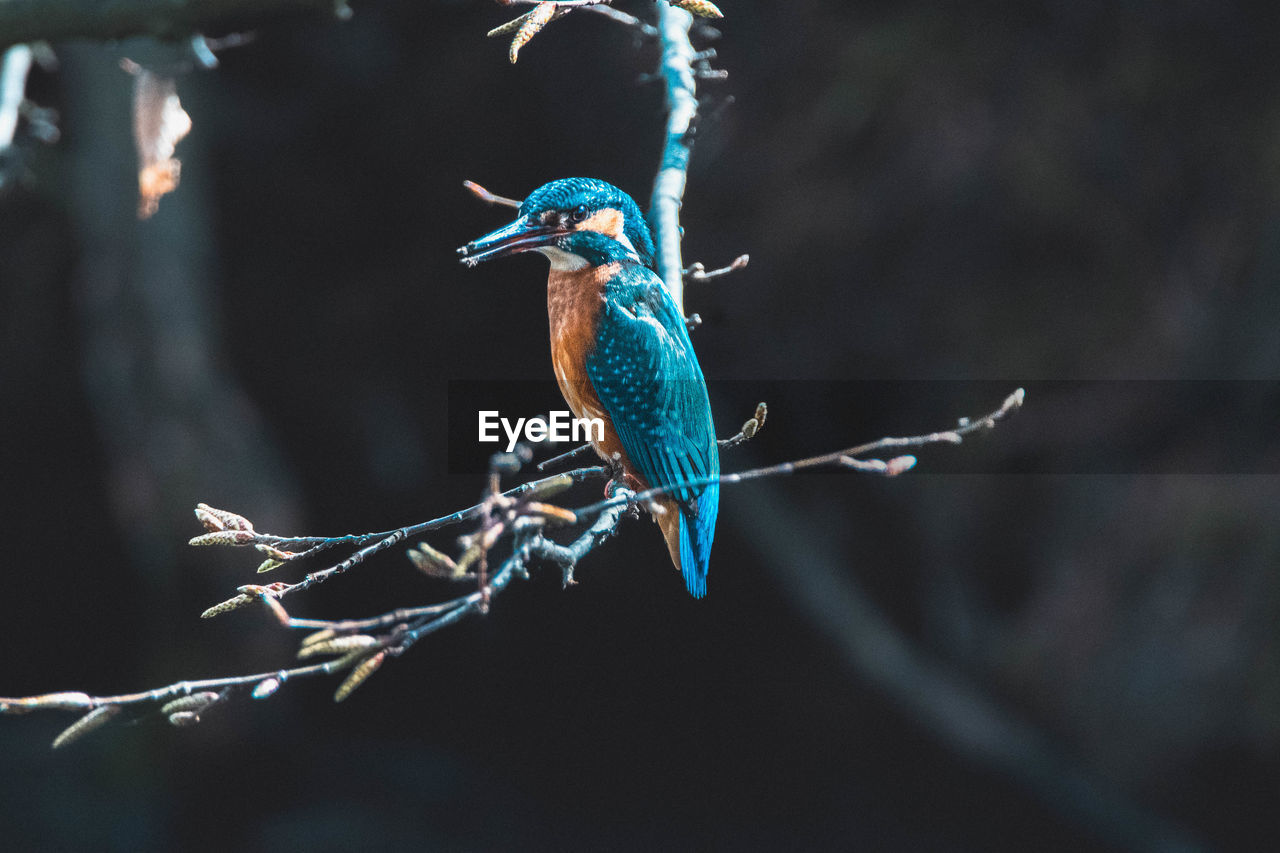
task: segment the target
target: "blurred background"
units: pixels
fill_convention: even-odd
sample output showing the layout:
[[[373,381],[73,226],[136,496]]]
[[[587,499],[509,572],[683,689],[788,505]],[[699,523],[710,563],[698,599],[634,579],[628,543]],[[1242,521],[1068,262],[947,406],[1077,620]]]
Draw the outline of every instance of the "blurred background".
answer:
[[[563,592],[552,569],[503,593],[490,613],[434,636],[335,707],[332,682],[298,682],[264,703],[239,701],[184,732],[157,720],[107,731],[53,754],[48,743],[71,718],[52,713],[0,720],[0,829],[5,850],[764,849],[994,850],[1271,849],[1280,826],[1280,287],[1280,67],[1271,12],[1215,2],[726,2],[717,63],[729,80],[709,85],[683,213],[686,259],[717,266],[750,251],[748,270],[689,289],[686,306],[706,321],[694,337],[724,436],[766,399],[771,418],[758,439],[723,456],[727,471],[939,428],[991,410],[1022,384],[1027,408],[990,435],[922,452],[918,471],[895,480],[821,473],[726,488],[706,601],[690,600],[649,521],[632,522],[579,568],[580,586]],[[253,608],[205,621],[197,614],[256,577],[251,555],[186,548],[198,500],[247,514],[262,531],[325,534],[382,529],[446,513],[476,500],[481,478],[448,464],[449,382],[542,383],[549,377],[543,260],[530,257],[464,270],[453,249],[510,218],[462,191],[464,178],[518,198],[552,177],[595,175],[647,200],[661,145],[663,106],[653,47],[604,17],[578,13],[552,25],[508,65],[505,42],[483,36],[511,14],[489,2],[364,0],[348,23],[299,14],[257,23],[255,40],[176,83],[194,130],[178,147],[182,185],[140,223],[125,57],[161,71],[192,64],[180,47],[145,41],[57,44],[58,70],[32,72],[28,95],[60,112],[61,141],[43,146],[20,133],[0,203],[1,694],[132,691],[190,678],[275,669],[292,658],[293,641]],[[290,604],[295,616],[364,616],[449,594],[391,554]]]

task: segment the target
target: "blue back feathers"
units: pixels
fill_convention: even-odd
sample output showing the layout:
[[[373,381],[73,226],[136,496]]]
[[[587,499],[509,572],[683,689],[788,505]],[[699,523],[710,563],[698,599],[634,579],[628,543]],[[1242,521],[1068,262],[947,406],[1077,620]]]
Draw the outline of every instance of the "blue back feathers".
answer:
[[[605,302],[600,315],[595,349],[586,358],[587,373],[596,392],[609,413],[629,460],[652,487],[678,486],[669,493],[680,509],[680,565],[690,593],[697,597],[705,596],[708,565],[718,507],[719,485],[695,482],[720,476],[717,444],[706,386],[684,322],[660,279],[653,271],[630,260],[606,285]]]

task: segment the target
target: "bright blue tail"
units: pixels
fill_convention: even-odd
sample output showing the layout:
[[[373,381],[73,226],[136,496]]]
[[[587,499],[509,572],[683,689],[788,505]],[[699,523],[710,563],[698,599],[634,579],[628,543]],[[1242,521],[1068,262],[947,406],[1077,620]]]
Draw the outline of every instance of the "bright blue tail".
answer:
[[[710,551],[712,546],[718,510],[719,483],[708,485],[698,498],[696,516],[681,511],[680,528],[680,556],[684,579],[691,595],[699,599],[705,596]]]

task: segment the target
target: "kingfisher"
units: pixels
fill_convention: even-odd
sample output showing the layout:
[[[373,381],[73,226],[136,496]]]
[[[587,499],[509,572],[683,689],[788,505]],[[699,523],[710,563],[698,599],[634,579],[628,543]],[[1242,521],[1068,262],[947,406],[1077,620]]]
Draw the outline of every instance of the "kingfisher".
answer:
[[[462,261],[470,266],[484,260],[532,251],[549,258],[548,297],[552,361],[560,392],[576,417],[598,418],[604,423],[603,438],[592,440],[593,448],[615,473],[610,488],[616,483],[636,491],[657,487],[671,490],[650,503],[650,511],[662,532],[672,560],[694,598],[703,598],[718,509],[719,483],[704,481],[720,477],[718,446],[705,382],[682,315],[654,269],[654,245],[648,224],[634,200],[611,183],[589,178],[567,178],[546,183],[521,202],[516,220],[458,249]]]

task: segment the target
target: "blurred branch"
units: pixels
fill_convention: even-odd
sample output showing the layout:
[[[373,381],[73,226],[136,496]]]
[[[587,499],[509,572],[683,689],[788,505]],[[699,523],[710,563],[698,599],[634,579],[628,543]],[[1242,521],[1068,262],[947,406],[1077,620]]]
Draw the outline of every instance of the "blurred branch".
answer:
[[[182,38],[210,28],[227,27],[244,28],[248,23],[285,13],[308,11],[341,16],[346,4],[327,0],[119,0],[112,2],[97,0],[0,0],[0,47],[35,40],[51,41],[78,38],[102,41],[144,35],[166,38]]]
[[[17,130],[20,120],[25,118],[27,136],[50,145],[59,139],[60,133],[57,123],[58,115],[56,110],[40,107],[26,98],[26,89],[29,73],[34,63],[46,68],[54,67],[56,61],[49,46],[42,41],[33,45],[21,44],[13,45],[0,56],[0,190],[22,170],[20,154],[16,144]]]
[[[1131,801],[1124,793],[1101,782],[1054,746],[1048,735],[986,693],[963,674],[921,652],[890,621],[861,586],[847,563],[830,552],[825,531],[775,492],[764,490],[752,494],[748,505],[739,504],[734,513],[761,553],[761,562],[777,575],[796,605],[831,641],[856,676],[882,692],[909,718],[934,735],[947,748],[1000,773],[1029,790],[1045,806],[1095,833],[1103,844],[1120,849],[1162,852],[1204,850],[1195,838]],[[796,541],[807,542],[803,560],[796,560]],[[760,526],[756,520],[765,516],[773,522]]]
[[[607,5],[596,5],[583,8],[582,10],[602,15],[618,23],[637,29],[644,37],[655,38],[659,35],[656,27],[628,13],[623,12]]]
[[[80,710],[86,713],[55,739],[54,747],[66,745],[118,718],[125,707],[158,712],[176,726],[194,725],[207,710],[246,689],[255,700],[270,696],[289,680],[347,672],[333,699],[341,702],[390,659],[400,656],[425,636],[475,613],[487,613],[491,600],[516,577],[527,577],[529,564],[540,560],[558,565],[565,586],[575,583],[575,568],[584,557],[614,535],[622,518],[661,494],[687,486],[715,482],[730,484],[822,466],[893,476],[913,466],[913,456],[885,461],[853,458],[883,449],[961,442],[963,435],[991,428],[1022,403],[1020,388],[995,412],[950,430],[909,437],[886,438],[837,452],[711,479],[693,480],[637,493],[620,488],[607,500],[572,510],[545,502],[584,480],[609,476],[608,467],[586,467],[528,482],[502,492],[501,477],[518,472],[529,453],[494,455],[483,499],[472,507],[431,520],[385,532],[331,537],[287,537],[257,532],[248,518],[201,503],[194,513],[206,532],[190,541],[195,546],[251,546],[266,557],[257,570],[262,573],[334,548],[352,548],[348,557],[295,582],[240,586],[235,596],[204,611],[204,619],[257,603],[267,608],[283,628],[316,632],[300,640],[298,659],[328,655],[329,661],[239,676],[177,682],[151,691],[94,697],[79,691],[0,699],[0,713],[19,714],[45,710]],[[430,577],[476,583],[475,591],[437,604],[397,609],[366,619],[321,620],[292,617],[281,599],[350,570],[375,555],[420,534],[475,521],[474,529],[458,538],[456,559],[423,542],[406,552],[414,566]],[[723,442],[731,446],[751,439],[763,424],[767,409],[762,403],[736,436]],[[560,544],[545,535],[551,528],[583,524],[594,519],[570,544]],[[493,573],[488,570],[493,555],[501,557]]]
[[[32,50],[28,45],[20,44],[11,47],[6,51],[0,64],[0,155],[13,143],[25,95],[26,80],[33,60]]]

